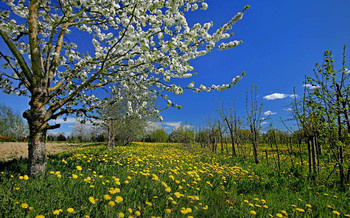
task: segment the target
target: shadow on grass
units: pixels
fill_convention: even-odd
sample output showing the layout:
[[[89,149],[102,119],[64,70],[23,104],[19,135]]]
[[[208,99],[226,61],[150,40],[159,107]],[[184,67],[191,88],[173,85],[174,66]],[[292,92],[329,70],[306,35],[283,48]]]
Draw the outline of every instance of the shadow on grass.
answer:
[[[27,158],[23,158],[21,157],[19,158],[18,158],[6,161],[0,161],[0,172],[6,172],[9,174],[25,174],[27,170]]]
[[[0,172],[6,172],[6,174],[14,175],[19,174],[19,175],[23,175],[27,174],[27,166],[28,158],[18,157],[20,158],[15,158],[11,160],[0,160]],[[64,151],[54,154],[47,155],[48,159],[49,159],[48,162],[52,162],[59,161],[63,158],[67,158],[71,156],[71,154]],[[69,147],[79,148],[83,148],[87,147],[100,145],[104,143],[98,142],[100,143],[81,143],[69,144]],[[72,150],[68,150],[66,151],[70,151]]]

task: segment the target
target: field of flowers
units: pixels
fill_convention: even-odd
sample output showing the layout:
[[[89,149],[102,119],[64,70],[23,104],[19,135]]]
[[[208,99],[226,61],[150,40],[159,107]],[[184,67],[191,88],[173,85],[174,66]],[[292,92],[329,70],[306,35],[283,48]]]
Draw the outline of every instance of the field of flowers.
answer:
[[[324,184],[310,181],[303,175],[275,171],[275,166],[264,164],[254,165],[248,161],[240,162],[227,155],[215,154],[199,148],[174,144],[135,143],[131,146],[119,147],[106,151],[104,146],[85,147],[80,149],[49,156],[47,173],[40,177],[32,178],[25,175],[25,160],[17,160],[1,168],[0,177],[0,217],[153,217],[284,217],[288,216],[295,217],[350,217],[349,184],[345,192],[341,192],[336,189]]]

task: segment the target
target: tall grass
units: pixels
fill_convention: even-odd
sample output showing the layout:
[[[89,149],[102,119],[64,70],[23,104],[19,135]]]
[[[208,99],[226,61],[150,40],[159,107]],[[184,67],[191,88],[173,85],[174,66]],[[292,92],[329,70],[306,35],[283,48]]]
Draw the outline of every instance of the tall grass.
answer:
[[[249,160],[235,159],[226,154],[215,154],[197,147],[184,146],[173,144],[135,143],[131,146],[122,146],[106,151],[104,145],[88,147],[49,156],[47,174],[36,178],[32,178],[25,175],[25,160],[20,160],[0,164],[0,217],[35,217],[41,215],[47,217],[61,216],[66,217],[130,217],[247,217],[251,216],[266,217],[283,217],[287,216],[298,217],[320,217],[345,216],[350,217],[349,194],[349,184],[345,192],[341,192],[332,186],[323,184],[322,181],[310,181],[302,170],[288,171],[277,171],[272,156],[275,154],[271,152],[269,166],[264,159],[257,166]],[[288,161],[288,156],[283,156],[282,161],[287,166]]]

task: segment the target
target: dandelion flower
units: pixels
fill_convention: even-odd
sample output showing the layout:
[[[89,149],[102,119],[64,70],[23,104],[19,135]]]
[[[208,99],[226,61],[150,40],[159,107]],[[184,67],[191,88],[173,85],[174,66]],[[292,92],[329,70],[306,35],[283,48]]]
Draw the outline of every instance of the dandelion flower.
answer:
[[[209,209],[208,208],[208,205],[206,205],[202,208],[205,210]]]
[[[105,200],[110,200],[111,198],[112,197],[108,194],[104,195],[104,197]]]
[[[76,174],[72,174],[72,178],[75,179],[79,178],[78,177]]]
[[[138,216],[142,215],[141,214],[141,212],[139,211],[135,211],[135,215]]]
[[[113,201],[109,201],[108,204],[109,206],[113,207],[115,204],[115,202]]]
[[[311,208],[312,206],[310,204],[306,204],[306,207]]]
[[[256,215],[256,212],[254,211],[250,211],[250,214],[255,215]]]
[[[45,216],[43,215],[38,215],[34,218],[45,218]]]
[[[134,211],[130,208],[128,208],[128,212],[131,213]]]
[[[26,175],[24,175],[23,179],[25,180],[29,180],[29,177]]]
[[[117,196],[115,200],[117,204],[118,203],[119,203],[123,201],[123,198],[121,196]]]
[[[120,212],[118,215],[119,218],[124,218],[125,217],[124,213]]]
[[[53,213],[55,215],[59,215],[61,211],[62,210],[54,210]]]
[[[171,213],[171,209],[165,209],[165,211],[168,215],[169,214]]]
[[[109,191],[110,195],[111,194],[119,193],[120,191],[120,189],[118,188],[113,189],[115,188],[111,188]]]
[[[341,214],[337,211],[332,211],[332,213],[338,216]]]
[[[277,212],[276,217],[281,217],[279,218],[283,217],[283,215],[279,213],[278,214]]]
[[[89,201],[93,204],[97,203],[96,202],[94,198],[93,197],[89,197]]]
[[[68,208],[67,211],[69,213],[73,213],[74,211],[74,209],[72,208]]]
[[[80,170],[81,172],[82,168],[81,166],[77,166],[76,168],[79,172]]]
[[[146,201],[145,203],[150,206],[152,206],[152,204],[153,203],[149,202]]]
[[[296,208],[297,211],[301,212],[305,212],[305,210],[300,208]]]
[[[168,187],[164,190],[167,192],[171,192],[171,188],[169,187]]]
[[[178,198],[182,197],[180,196],[182,195],[178,192],[175,192],[174,195]]]
[[[28,204],[24,203],[23,204],[22,202],[21,207],[25,209],[28,208]]]

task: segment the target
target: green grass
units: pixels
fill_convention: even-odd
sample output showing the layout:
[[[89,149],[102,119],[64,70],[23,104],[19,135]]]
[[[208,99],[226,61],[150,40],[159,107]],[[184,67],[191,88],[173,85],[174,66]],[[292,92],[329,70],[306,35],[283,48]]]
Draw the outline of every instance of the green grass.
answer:
[[[343,217],[350,214],[349,198],[350,193],[349,186],[342,192],[338,190],[336,185],[325,184],[326,180],[312,181],[305,175],[306,166],[304,171],[296,169],[292,174],[289,169],[278,173],[275,164],[267,165],[263,158],[261,164],[255,165],[249,160],[244,162],[222,154],[213,154],[207,150],[171,144],[140,144],[124,147],[119,147],[106,151],[103,146],[84,147],[77,150],[50,156],[48,160],[48,169],[46,174],[42,176],[25,180],[25,173],[26,165],[23,159],[0,164],[0,217],[34,217],[40,215],[47,217],[54,217],[54,211],[59,212],[59,217],[118,217],[122,213],[127,217],[131,216],[152,217],[255,217],[281,216],[300,217],[335,217],[337,212]],[[67,208],[73,208],[75,212],[69,213]],[[122,199],[121,203],[117,203],[115,199]],[[115,204],[113,207],[109,205],[112,200]],[[120,192],[112,192],[118,188]]]

